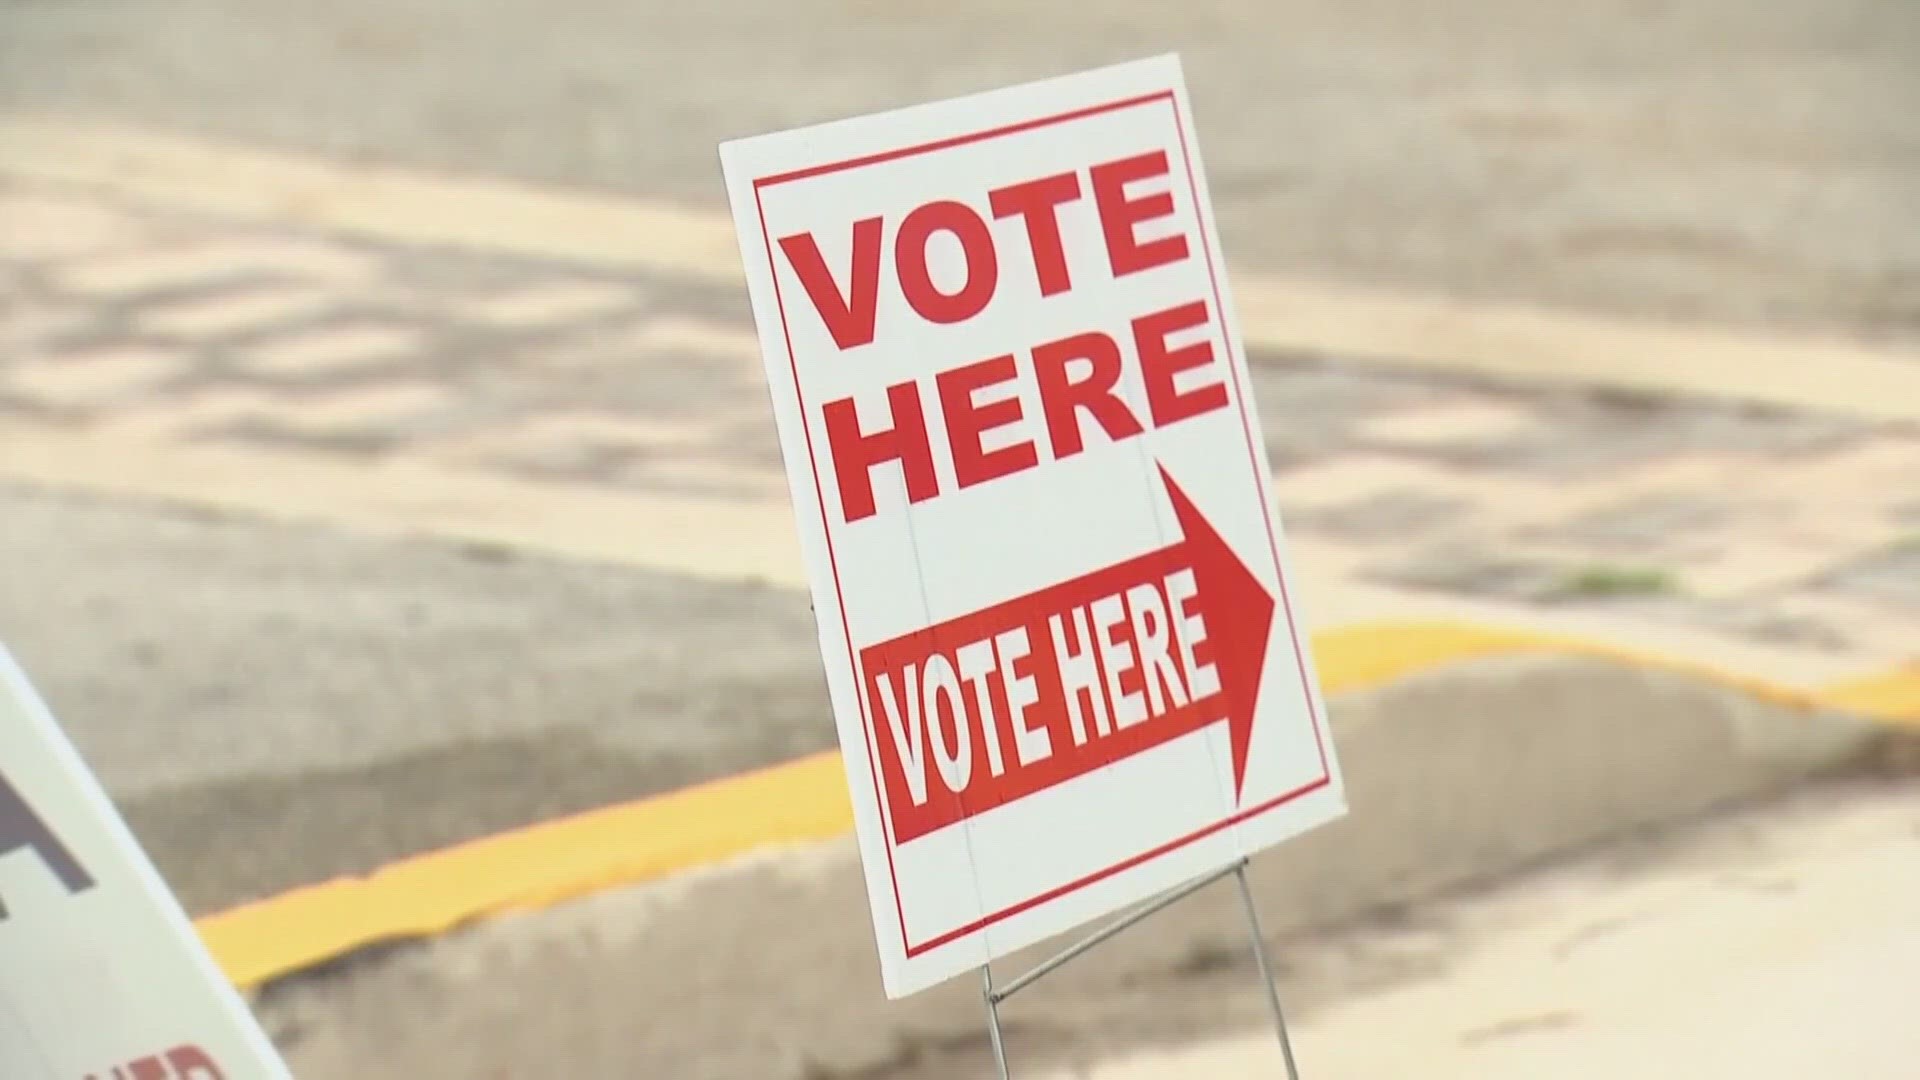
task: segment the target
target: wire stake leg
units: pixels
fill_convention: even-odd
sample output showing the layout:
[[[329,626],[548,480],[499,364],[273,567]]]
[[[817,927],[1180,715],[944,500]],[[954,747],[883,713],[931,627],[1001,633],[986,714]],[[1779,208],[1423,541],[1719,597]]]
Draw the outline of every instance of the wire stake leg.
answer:
[[[1244,860],[1233,870],[1251,935],[1259,975],[1265,988],[1283,1054],[1288,1080],[1300,1080],[1286,1021],[1268,955],[1253,896],[1246,873],[1246,864]]]
[[[1004,1046],[998,1010],[999,998],[995,993],[990,965],[984,963],[981,968],[982,994],[988,1013],[990,1043],[997,1068],[999,1080],[1011,1080],[1008,1062]]]

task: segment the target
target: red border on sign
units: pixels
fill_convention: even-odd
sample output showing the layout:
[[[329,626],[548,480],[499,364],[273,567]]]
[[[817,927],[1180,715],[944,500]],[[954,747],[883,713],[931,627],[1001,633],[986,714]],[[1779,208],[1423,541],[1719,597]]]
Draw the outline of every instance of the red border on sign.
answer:
[[[1121,110],[1160,103],[1171,106],[1217,314],[1223,320],[1222,339],[1228,355],[1255,485],[1267,510],[1265,521],[1283,609],[1321,760],[1321,776],[1310,783],[1142,853],[918,943],[909,941],[893,855],[894,845],[873,748],[873,724],[864,691],[859,693],[863,730],[875,798],[886,835],[888,868],[905,956],[911,958],[1113,876],[1247,820],[1269,812],[1327,786],[1331,780],[1323,728],[1288,591],[1269,496],[1261,482],[1262,466],[1231,336],[1227,331],[1214,243],[1204,216],[1183,118],[1172,88],[957,136],[766,176],[753,181],[755,202],[802,421],[848,655],[856,665],[853,675],[856,688],[861,684],[833,542],[833,535],[806,410],[761,194],[763,188],[976,143]]]

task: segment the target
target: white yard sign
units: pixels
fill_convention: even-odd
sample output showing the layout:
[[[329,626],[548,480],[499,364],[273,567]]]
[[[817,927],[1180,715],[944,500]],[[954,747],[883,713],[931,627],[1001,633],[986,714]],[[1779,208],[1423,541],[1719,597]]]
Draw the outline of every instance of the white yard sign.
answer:
[[[291,1076],[237,994],[215,966],[186,917],[105,794],[5,649],[0,647],[0,1078],[7,1080],[286,1080]]]
[[[1344,796],[1305,641],[1290,602],[1282,536],[1179,63],[1165,57],[926,106],[724,144],[721,152],[810,577],[887,990],[896,998],[1231,862],[1344,814]]]

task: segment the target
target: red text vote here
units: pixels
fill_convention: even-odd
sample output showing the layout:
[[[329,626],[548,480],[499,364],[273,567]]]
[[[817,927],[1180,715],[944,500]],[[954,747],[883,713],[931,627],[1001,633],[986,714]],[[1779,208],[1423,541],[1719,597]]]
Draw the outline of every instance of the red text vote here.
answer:
[[[1102,569],[862,650],[860,658],[871,726],[895,843],[903,843],[1217,723],[1228,724],[1236,785],[1242,781],[1275,601],[1163,469],[1162,477],[1182,533],[1181,540]]]
[[[108,1074],[92,1073],[85,1080],[225,1080],[226,1075],[208,1052],[195,1045],[188,1044],[176,1047],[162,1054],[153,1054],[113,1067]]]
[[[1229,406],[1228,377],[1214,344],[1221,327],[1201,288],[1109,310],[1073,333],[1030,336],[1010,321],[1003,346],[921,377],[889,377],[888,366],[918,355],[927,328],[993,318],[994,298],[1015,289],[1040,298],[1084,299],[1118,280],[1196,258],[1199,241],[1186,235],[1174,196],[1169,153],[1156,148],[995,188],[932,199],[903,214],[852,219],[828,246],[809,230],[779,236],[775,246],[806,298],[795,318],[818,320],[836,350],[807,362],[867,368],[885,389],[883,405],[858,410],[851,395],[818,404],[844,521],[854,523],[876,514],[873,474],[881,468],[900,470],[909,502],[917,503],[1080,454],[1094,444],[1117,442]],[[1097,221],[1097,243],[1067,244],[1061,222],[1070,213]],[[851,251],[845,265],[830,265],[822,247]],[[1127,384],[1144,388],[1142,405],[1130,404],[1120,389]],[[960,252],[955,267],[935,257],[940,249]],[[879,325],[894,312],[906,325]],[[883,289],[903,303],[882,305]]]

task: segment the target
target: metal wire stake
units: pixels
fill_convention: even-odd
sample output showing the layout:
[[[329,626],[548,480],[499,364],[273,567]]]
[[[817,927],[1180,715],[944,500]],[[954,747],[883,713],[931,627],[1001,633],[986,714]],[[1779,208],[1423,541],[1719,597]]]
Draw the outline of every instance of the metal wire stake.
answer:
[[[1300,1080],[1277,987],[1271,967],[1252,892],[1246,874],[1246,865],[1243,861],[1235,868],[1234,872],[1252,937],[1258,972],[1265,988],[1283,1054],[1288,1080]],[[1007,1080],[1003,1065],[1002,1080]],[[997,1042],[997,1022],[995,1033]]]
[[[999,1080],[1011,1080],[1008,1062],[1005,1051],[998,1012],[999,999],[994,990],[990,964],[983,964],[981,968],[982,992],[988,1013],[990,1042],[998,1073]]]
[[[1104,926],[1015,978],[993,994],[995,1001],[1003,1001],[1039,979],[1123,931],[1233,872],[1245,863],[1244,859],[1233,866],[1224,867],[1179,887],[1122,914]]]

